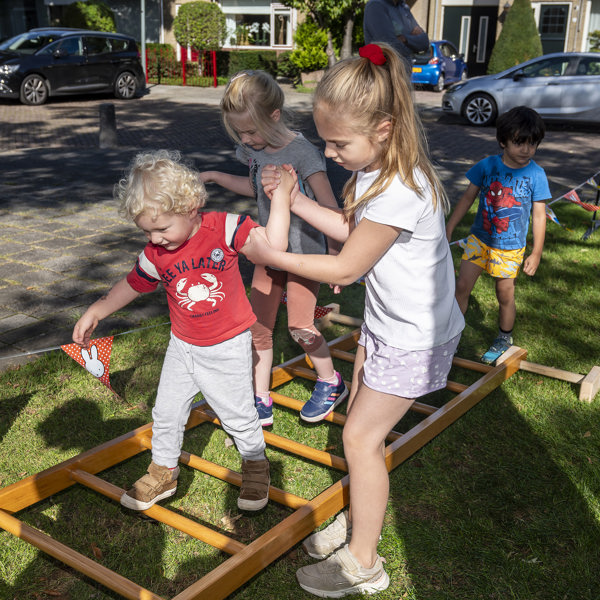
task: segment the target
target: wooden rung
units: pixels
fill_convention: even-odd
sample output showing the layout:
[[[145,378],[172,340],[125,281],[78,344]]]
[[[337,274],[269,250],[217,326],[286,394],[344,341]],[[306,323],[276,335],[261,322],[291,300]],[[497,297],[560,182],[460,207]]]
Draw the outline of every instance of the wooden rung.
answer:
[[[305,402],[290,397],[284,396],[275,392],[271,392],[271,396],[275,404],[298,411],[300,411]],[[346,421],[346,416],[340,413],[334,411],[322,420],[324,421],[331,422],[337,425],[343,426]],[[393,441],[403,435],[393,430],[387,436],[386,441]],[[426,408],[422,411],[428,414],[436,410],[434,407],[429,407],[426,405],[421,405]]]
[[[594,399],[600,388],[600,366],[593,366],[587,376],[582,380],[580,390],[579,399],[590,402]]]
[[[330,466],[340,471],[347,472],[348,469],[346,460],[340,457],[324,451],[318,450],[313,448],[267,431],[264,431],[265,442],[269,445],[313,461],[326,466]]]
[[[462,358],[455,356],[452,363],[455,366],[472,370],[477,372],[486,373],[493,369],[492,365],[488,365],[483,363]]]
[[[263,430],[264,437],[267,444],[314,461],[326,466],[330,466],[338,470],[347,472],[347,465],[346,460],[327,452],[321,451],[278,435]],[[212,411],[204,410],[205,413],[215,425],[220,425],[220,421]],[[193,409],[197,411],[203,409]]]
[[[340,359],[353,364],[355,361],[355,354],[351,353],[351,352],[334,349],[333,348],[330,352],[332,357]]]
[[[362,319],[332,312],[327,315],[329,317],[329,321],[332,322],[344,325],[359,327],[362,325],[363,321]]]
[[[17,537],[26,541],[39,549],[99,583],[116,592],[129,600],[163,600],[161,597],[137,585],[124,577],[83,555],[43,533],[33,528],[2,510],[0,510],[0,526]]]
[[[533,373],[565,381],[573,384],[580,385],[579,399],[591,402],[600,389],[600,367],[594,366],[586,376],[573,372],[527,361],[521,360],[519,368],[524,371]],[[521,350],[516,346],[512,346],[509,350],[498,359],[497,364],[501,364],[517,350]]]
[[[437,408],[426,404],[415,401],[411,406],[410,410],[421,414],[430,415],[434,413],[438,410]]]
[[[552,367],[526,361],[521,361],[520,366],[520,370],[538,374],[546,376],[576,384],[580,384],[585,379],[583,375]]]
[[[460,393],[469,387],[466,385],[451,381],[447,381],[447,383],[445,389],[456,393]]]
[[[300,412],[305,402],[275,392],[271,392],[271,396],[275,404]],[[322,420],[342,426],[345,424],[346,418],[345,416],[334,411]]]
[[[193,537],[229,554],[234,554],[244,549],[245,545],[203,525],[159,505],[155,504],[148,509],[141,512],[158,521],[175,528]],[[77,482],[118,502],[123,494],[124,490],[96,476],[81,470],[76,469],[71,472],[71,477]]]
[[[202,458],[196,455],[183,451],[180,456],[180,462],[200,471],[234,485],[241,487],[242,479],[241,474],[237,472]],[[274,501],[282,505],[295,509],[297,509],[306,504],[308,500],[285,491],[271,485],[269,488],[269,498]]]

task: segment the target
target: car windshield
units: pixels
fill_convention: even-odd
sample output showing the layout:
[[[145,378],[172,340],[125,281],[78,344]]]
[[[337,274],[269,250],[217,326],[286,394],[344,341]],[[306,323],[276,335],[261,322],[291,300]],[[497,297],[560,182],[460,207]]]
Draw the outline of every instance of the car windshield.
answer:
[[[47,32],[28,32],[30,33],[21,34],[5,41],[0,44],[0,50],[17,52],[24,54],[33,54],[48,44],[59,38],[56,34]]]

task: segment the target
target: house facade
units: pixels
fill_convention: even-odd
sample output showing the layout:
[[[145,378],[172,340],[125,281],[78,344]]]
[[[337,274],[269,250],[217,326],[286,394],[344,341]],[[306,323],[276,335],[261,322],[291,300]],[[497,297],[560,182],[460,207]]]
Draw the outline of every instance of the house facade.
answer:
[[[513,0],[409,0],[414,16],[432,39],[448,39],[465,55],[471,76],[484,73],[493,47]],[[226,15],[227,31],[224,49],[265,49],[288,50],[293,48],[293,36],[299,21],[298,11],[273,0],[218,0],[218,4]],[[600,29],[600,0],[546,0],[531,2],[544,52],[590,50],[589,34]],[[168,43],[178,47],[173,35],[173,21],[181,5],[189,0],[104,0],[115,13],[118,31],[132,35],[140,40],[144,31],[145,41]],[[70,0],[1,0],[0,5],[0,38],[6,38],[31,28],[60,22],[60,15]]]
[[[416,0],[412,10],[419,23],[425,24],[430,39],[446,39],[452,42],[466,58],[470,76],[484,74],[494,45],[513,0]],[[538,26],[544,53],[567,51],[586,51],[590,49],[589,34],[600,29],[600,0],[548,0],[539,2],[531,0],[535,21]]]

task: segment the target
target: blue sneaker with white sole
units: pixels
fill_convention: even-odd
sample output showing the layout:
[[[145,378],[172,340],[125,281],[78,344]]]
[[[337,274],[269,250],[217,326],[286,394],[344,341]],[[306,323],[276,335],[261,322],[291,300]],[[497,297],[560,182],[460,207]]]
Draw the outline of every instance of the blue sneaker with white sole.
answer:
[[[273,425],[273,412],[272,408],[273,404],[273,400],[269,394],[268,400],[264,400],[258,396],[255,396],[255,404],[258,414],[260,422],[262,427],[267,427]]]
[[[482,357],[481,361],[486,364],[492,364],[503,354],[512,346],[512,336],[509,340],[503,337],[497,337],[493,342],[490,347]]]
[[[328,416],[337,406],[347,398],[349,392],[340,374],[336,372],[338,384],[329,384],[319,379],[316,384],[310,399],[304,405],[300,412],[300,416],[304,421],[311,422],[317,422],[322,420]]]

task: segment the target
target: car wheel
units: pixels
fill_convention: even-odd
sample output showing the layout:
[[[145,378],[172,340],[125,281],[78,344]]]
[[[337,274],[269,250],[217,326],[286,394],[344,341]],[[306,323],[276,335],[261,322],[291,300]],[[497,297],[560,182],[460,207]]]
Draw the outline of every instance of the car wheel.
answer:
[[[114,93],[117,98],[122,99],[131,99],[136,95],[138,87],[136,77],[130,72],[126,71],[118,75],[114,85]]]
[[[484,93],[476,93],[469,97],[464,103],[462,113],[464,117],[468,120],[471,125],[478,126],[487,126],[493,124],[497,115],[497,109],[495,101],[488,95]]]
[[[41,76],[36,74],[32,74],[23,79],[20,89],[20,100],[23,104],[32,105],[43,105],[47,100],[49,94],[45,79]]]
[[[433,85],[433,90],[437,92],[441,92],[444,90],[445,84],[445,77],[443,73],[440,73],[437,83]]]

